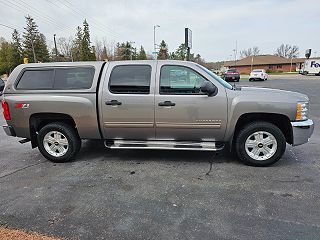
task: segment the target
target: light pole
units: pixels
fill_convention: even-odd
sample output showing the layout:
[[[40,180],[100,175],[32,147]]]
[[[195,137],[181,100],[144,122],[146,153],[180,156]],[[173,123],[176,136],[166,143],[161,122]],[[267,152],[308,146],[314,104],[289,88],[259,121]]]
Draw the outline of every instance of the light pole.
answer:
[[[154,25],[153,31],[154,35],[154,49],[155,59],[156,57],[156,28],[161,26],[157,25]]]

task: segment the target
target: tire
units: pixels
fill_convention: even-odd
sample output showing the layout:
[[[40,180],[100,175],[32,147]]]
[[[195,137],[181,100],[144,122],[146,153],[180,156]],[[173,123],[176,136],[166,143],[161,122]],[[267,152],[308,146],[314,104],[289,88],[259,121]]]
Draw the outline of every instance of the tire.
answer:
[[[235,147],[236,153],[240,161],[247,165],[255,166],[260,167],[264,167],[269,166],[277,162],[281,158],[285,151],[286,147],[286,140],[281,130],[275,125],[271,123],[259,121],[247,124],[240,130],[236,136],[235,141]],[[267,140],[270,145],[264,145]],[[255,147],[250,148],[251,145]]]
[[[81,140],[75,128],[65,123],[59,122],[55,122],[44,126],[39,132],[37,137],[39,150],[44,157],[52,162],[59,163],[71,161],[73,158],[79,151],[81,147]]]
[[[250,82],[253,81],[250,77],[249,80]]]

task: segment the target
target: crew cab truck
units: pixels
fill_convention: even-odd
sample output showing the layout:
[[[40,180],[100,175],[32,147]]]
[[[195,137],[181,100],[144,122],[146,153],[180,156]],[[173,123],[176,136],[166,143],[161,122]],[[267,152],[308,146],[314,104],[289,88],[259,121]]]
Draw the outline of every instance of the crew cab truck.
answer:
[[[307,142],[313,131],[313,121],[308,118],[309,100],[307,96],[299,93],[261,88],[232,86],[210,71],[195,63],[184,61],[143,61],[56,63],[24,64],[15,68],[8,80],[2,103],[4,117],[8,125],[3,127],[7,135],[23,138],[22,143],[30,141],[33,148],[38,147],[44,157],[54,162],[64,162],[73,159],[81,148],[81,139],[104,139],[106,148],[141,149],[161,149],[184,150],[217,151],[227,147],[234,151],[243,163],[256,166],[267,166],[279,160],[285,151],[286,143],[296,146]]]

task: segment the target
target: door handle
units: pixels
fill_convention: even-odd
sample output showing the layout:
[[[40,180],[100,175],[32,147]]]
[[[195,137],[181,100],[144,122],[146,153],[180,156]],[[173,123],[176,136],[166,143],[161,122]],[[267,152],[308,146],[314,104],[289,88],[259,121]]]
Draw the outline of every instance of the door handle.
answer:
[[[117,100],[113,100],[109,101],[106,101],[105,104],[108,105],[116,106],[117,105],[122,105],[122,102],[120,102]]]
[[[175,106],[176,104],[170,101],[163,101],[165,102],[161,102],[157,105],[160,106]]]

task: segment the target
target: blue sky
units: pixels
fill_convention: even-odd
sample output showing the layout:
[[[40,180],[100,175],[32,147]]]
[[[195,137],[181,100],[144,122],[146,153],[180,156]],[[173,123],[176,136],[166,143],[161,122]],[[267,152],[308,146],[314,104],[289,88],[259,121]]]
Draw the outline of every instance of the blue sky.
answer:
[[[248,47],[258,46],[263,54],[273,53],[280,44],[287,43],[299,46],[300,50],[300,56],[303,56],[306,49],[311,48],[320,56],[320,7],[319,0],[239,0],[235,1],[231,0],[220,1],[214,0],[163,0],[159,1],[145,0],[93,0],[89,1],[79,0],[0,0],[0,23],[17,28],[21,31],[25,24],[24,15],[29,14],[35,18],[41,32],[45,34],[51,47],[53,46],[53,34],[65,37],[74,36],[76,25],[81,25],[84,18],[88,18],[93,42],[97,39],[105,38],[109,43],[121,41],[134,41],[137,47],[143,45],[147,51],[152,52],[153,46],[153,26],[157,24],[161,26],[157,31],[157,42],[163,39],[167,42],[171,51],[175,50],[179,44],[184,41],[184,27],[190,27],[193,33],[193,52],[199,53],[208,61],[228,60],[233,57],[233,50],[237,41],[239,51]],[[12,30],[0,25],[0,36],[10,39]]]

